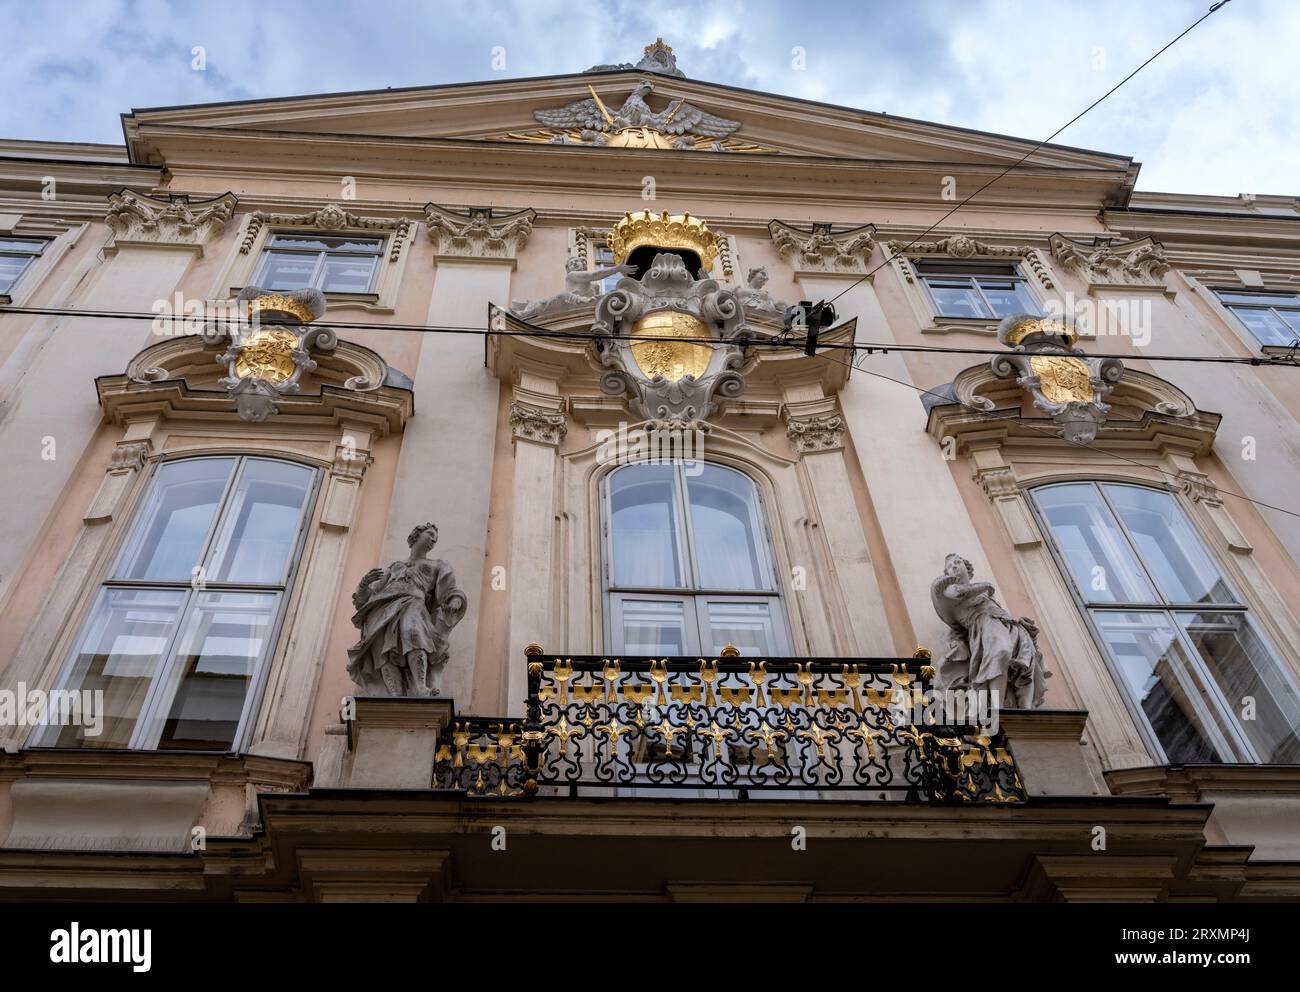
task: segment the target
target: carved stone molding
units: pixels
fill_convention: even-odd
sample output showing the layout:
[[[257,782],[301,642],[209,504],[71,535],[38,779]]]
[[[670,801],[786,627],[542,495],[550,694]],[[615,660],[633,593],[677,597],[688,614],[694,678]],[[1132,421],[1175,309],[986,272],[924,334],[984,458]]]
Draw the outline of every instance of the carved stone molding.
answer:
[[[1177,473],[1177,479],[1184,493],[1195,503],[1204,503],[1210,507],[1222,507],[1223,503],[1216,486],[1208,476],[1202,473],[1184,470]]]
[[[424,207],[429,239],[436,245],[436,255],[454,258],[514,261],[529,239],[537,213],[530,208],[499,214],[492,207],[471,207],[461,210],[430,203]]]
[[[513,440],[517,441],[522,439],[558,447],[568,432],[565,414],[552,412],[513,401],[510,412],[510,422]]]
[[[787,425],[787,436],[795,450],[801,454],[837,450],[843,447],[843,440],[845,425],[843,418],[838,415],[829,415],[804,418],[791,418]]]
[[[405,217],[364,217],[347,210],[339,204],[330,203],[315,211],[300,214],[257,211],[249,215],[246,231],[239,248],[240,254],[249,254],[262,228],[267,225],[282,225],[326,231],[361,230],[394,231],[389,247],[388,261],[396,262],[409,240],[415,221]]]
[[[1164,288],[1163,276],[1170,270],[1163,246],[1149,237],[1123,242],[1097,238],[1089,242],[1072,240],[1056,233],[1049,241],[1053,256],[1067,269],[1077,274],[1087,283],[1090,290],[1097,287],[1142,288]]]
[[[1055,288],[1049,271],[1037,249],[1029,245],[1002,245],[992,244],[963,235],[957,235],[930,242],[911,243],[901,240],[892,240],[886,243],[892,259],[908,283],[916,283],[916,273],[908,261],[908,257],[914,255],[936,255],[960,259],[983,257],[992,258],[1007,258],[1023,260],[1044,289],[1051,290]]]
[[[832,225],[827,223],[815,223],[806,231],[775,220],[769,224],[769,231],[773,244],[777,251],[796,273],[825,273],[851,275],[866,274],[868,261],[875,246],[875,228],[871,225],[864,225],[833,234]]]
[[[123,190],[108,195],[109,207],[104,219],[114,234],[114,246],[137,245],[170,245],[199,248],[211,238],[220,234],[233,215],[237,199],[233,193],[200,200],[192,200],[186,195],[158,197]]]
[[[129,441],[119,442],[112,453],[107,471],[110,474],[120,474],[133,472],[142,467],[152,450],[151,442],[147,441]]]

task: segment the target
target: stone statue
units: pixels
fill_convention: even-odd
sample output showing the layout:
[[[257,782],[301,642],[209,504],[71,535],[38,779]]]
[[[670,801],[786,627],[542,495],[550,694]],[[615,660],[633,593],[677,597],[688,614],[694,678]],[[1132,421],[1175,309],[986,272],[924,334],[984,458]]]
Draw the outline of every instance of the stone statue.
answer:
[[[988,582],[973,582],[973,567],[969,561],[952,553],[945,560],[944,574],[931,583],[931,596],[937,614],[950,628],[948,649],[938,663],[938,674],[943,687],[953,689],[998,690],[1000,706],[1011,708],[1037,708],[1043,705],[1047,676],[1036,640],[1038,628],[1030,618],[1013,619],[994,598],[995,588]]]
[[[352,598],[356,611],[351,621],[361,631],[361,638],[348,652],[348,674],[366,695],[431,697],[440,695],[441,672],[448,659],[448,638],[453,627],[463,618],[468,603],[465,594],[456,587],[454,574],[446,561],[426,557],[437,541],[438,529],[431,522],[417,526],[407,538],[411,551],[409,559],[366,572]]]
[[[749,270],[747,277],[747,286],[737,289],[737,294],[746,308],[760,313],[783,314],[789,304],[773,298],[764,288],[769,278],[766,267],[760,266]]]
[[[593,289],[602,280],[616,274],[629,275],[636,272],[636,267],[629,264],[616,265],[586,272],[582,258],[572,257],[566,262],[565,287],[564,292],[545,299],[533,301],[514,301],[511,310],[519,319],[530,320],[556,311],[595,302],[596,297]]]

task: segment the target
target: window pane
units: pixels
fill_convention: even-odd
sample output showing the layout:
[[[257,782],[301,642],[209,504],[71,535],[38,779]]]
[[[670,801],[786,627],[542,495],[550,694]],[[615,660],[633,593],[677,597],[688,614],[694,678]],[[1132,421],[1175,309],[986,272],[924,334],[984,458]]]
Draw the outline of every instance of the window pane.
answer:
[[[610,478],[610,493],[612,532],[612,567],[613,583],[618,586],[671,588],[683,585],[677,546],[678,526],[673,465],[636,465],[617,470]]]
[[[233,745],[249,685],[265,652],[278,595],[271,593],[206,592],[198,594],[188,613],[169,669],[166,710],[159,710],[162,727],[157,749],[224,750]]]
[[[621,646],[615,649],[629,655],[678,656],[693,653],[693,638],[688,635],[686,605],[680,601],[641,600],[623,599],[621,603]]]
[[[772,584],[764,566],[763,541],[753,483],[744,475],[719,466],[705,465],[699,475],[687,477],[687,484],[700,588],[721,590],[747,590],[770,589]]]
[[[1300,309],[1294,309],[1290,310],[1280,310],[1276,311],[1276,315],[1286,322],[1292,339],[1300,338]]]
[[[1267,345],[1287,345],[1296,339],[1296,333],[1274,314],[1269,310],[1238,307],[1230,307],[1232,311],[1261,343]]]
[[[1267,763],[1300,763],[1300,703],[1294,686],[1284,674],[1243,614],[1213,613],[1189,613],[1176,616],[1225,697],[1227,708],[1241,717],[1249,706],[1253,711],[1253,719],[1239,719],[1239,725],[1258,753],[1261,760]]]
[[[348,293],[369,293],[373,274],[378,262],[376,256],[327,256],[320,287],[323,292]]]
[[[1167,493],[1139,487],[1107,484],[1103,487],[1136,542],[1141,559],[1168,601],[1176,603],[1232,603],[1236,601],[1219,571],[1174,499]]]
[[[101,731],[96,737],[86,734],[94,728],[76,726],[52,727],[40,740],[44,746],[122,748],[129,744],[144,701],[161,666],[163,655],[187,592],[180,590],[103,589],[83,632],[71,674],[65,682],[65,689],[102,693],[102,702],[95,702],[96,712],[104,714]]]
[[[127,579],[189,581],[199,559],[235,460],[234,459],[190,459],[162,464],[155,475],[148,500],[141,510],[116,572],[116,577]]]
[[[1209,726],[1213,720],[1202,696],[1203,688],[1193,678],[1182,645],[1166,615],[1159,613],[1121,613],[1097,612],[1094,616],[1117,668],[1172,763],[1201,763],[1222,761],[1222,757],[1210,740]]]
[[[939,314],[948,317],[991,317],[969,279],[958,280],[926,278],[925,281],[928,286]]]
[[[997,280],[984,277],[979,279],[980,287],[996,315],[1002,317],[1020,313],[1038,314],[1039,308],[1026,284],[1020,280]]]
[[[305,288],[311,285],[318,259],[318,254],[303,254],[271,251],[266,254],[259,274],[255,277],[254,282],[264,288],[279,291],[287,291]]]
[[[8,293],[11,288],[31,261],[31,256],[6,256],[0,255],[0,293]]]
[[[703,649],[716,657],[726,645],[731,644],[739,648],[743,657],[759,658],[784,655],[783,639],[779,636],[772,617],[773,602],[758,600],[746,602],[729,602],[707,601],[706,606],[705,627],[703,634]]]
[[[39,255],[41,254],[47,242],[43,239],[0,238],[0,252],[8,254]]]
[[[1155,601],[1155,592],[1143,574],[1118,526],[1091,484],[1071,484],[1034,489],[1034,499],[1051,527],[1054,539],[1083,598],[1093,603],[1146,603]]]
[[[315,473],[306,466],[285,462],[249,458],[227,503],[211,567],[206,577],[209,581],[269,584],[282,584],[297,539],[302,512]]]

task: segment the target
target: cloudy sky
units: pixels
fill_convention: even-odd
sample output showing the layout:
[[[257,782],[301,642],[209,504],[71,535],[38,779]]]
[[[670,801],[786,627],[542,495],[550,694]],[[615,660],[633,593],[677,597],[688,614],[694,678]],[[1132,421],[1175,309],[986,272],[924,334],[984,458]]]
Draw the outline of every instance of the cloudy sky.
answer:
[[[0,67],[0,137],[120,143],[119,113],[130,108],[574,72],[596,63],[636,61],[644,45],[661,34],[690,77],[1041,140],[1206,12],[1211,0],[919,0],[912,2],[865,0],[713,0],[707,3],[666,0],[464,0],[448,4],[414,0],[33,0],[0,0],[0,36],[8,40]],[[1130,155],[1143,163],[1138,188],[1179,192],[1300,194],[1300,102],[1295,75],[1300,42],[1300,1],[1233,0],[1058,139],[1060,143]],[[205,48],[206,70],[192,69],[195,45]],[[806,51],[806,68],[794,68],[792,49]],[[504,70],[492,64],[496,47],[504,48]]]

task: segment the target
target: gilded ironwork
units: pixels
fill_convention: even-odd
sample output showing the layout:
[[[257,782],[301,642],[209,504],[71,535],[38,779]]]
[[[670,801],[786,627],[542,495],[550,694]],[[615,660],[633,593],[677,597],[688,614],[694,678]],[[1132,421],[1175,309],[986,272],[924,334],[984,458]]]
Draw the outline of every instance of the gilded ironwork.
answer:
[[[668,787],[741,798],[765,790],[793,790],[840,798],[959,802],[1016,802],[1025,799],[1024,787],[1005,739],[970,725],[933,725],[915,717],[934,676],[927,659],[746,659],[738,657],[625,659],[594,656],[546,657],[528,655],[528,697],[524,721],[459,719],[435,762],[434,785],[489,797],[565,792],[575,795],[627,795],[626,789]]]

